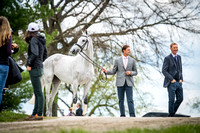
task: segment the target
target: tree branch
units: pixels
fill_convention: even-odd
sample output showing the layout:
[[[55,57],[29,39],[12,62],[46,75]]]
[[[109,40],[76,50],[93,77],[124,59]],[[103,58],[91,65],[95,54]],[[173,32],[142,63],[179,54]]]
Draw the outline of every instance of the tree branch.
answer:
[[[107,6],[108,5],[110,0],[106,0],[103,4],[103,5],[99,11],[100,12],[97,12],[87,25],[85,25],[82,29],[83,31],[90,27],[101,14]]]

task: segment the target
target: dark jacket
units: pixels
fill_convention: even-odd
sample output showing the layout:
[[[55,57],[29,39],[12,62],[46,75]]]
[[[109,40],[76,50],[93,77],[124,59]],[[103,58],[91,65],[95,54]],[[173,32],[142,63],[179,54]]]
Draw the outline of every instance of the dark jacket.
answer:
[[[0,47],[0,65],[9,65],[9,61],[8,56],[12,55],[11,54],[11,47],[12,37],[11,36],[9,41],[7,41],[9,42],[4,45]]]
[[[170,83],[174,78],[177,73],[178,73],[178,76],[180,80],[183,80],[182,70],[182,66],[181,57],[180,55],[177,55],[177,59],[178,63],[179,66],[178,67],[176,62],[175,62],[174,58],[171,54],[166,57],[165,58],[163,63],[162,72],[165,77],[164,81],[164,85],[162,86],[167,87],[171,84]],[[178,68],[179,68],[177,72],[177,66]]]
[[[27,66],[34,68],[32,69],[37,68],[43,68],[43,62],[47,57],[46,41],[46,39],[41,34],[37,33],[36,34],[40,37],[32,37],[28,48],[28,55]]]
[[[79,107],[76,111],[76,116],[84,116],[82,115],[83,111],[81,108],[80,109]]]

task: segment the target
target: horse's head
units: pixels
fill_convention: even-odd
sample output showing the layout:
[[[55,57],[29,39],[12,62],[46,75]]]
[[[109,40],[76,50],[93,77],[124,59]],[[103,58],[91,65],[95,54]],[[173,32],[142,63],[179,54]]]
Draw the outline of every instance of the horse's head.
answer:
[[[83,32],[82,36],[78,39],[77,43],[75,43],[72,47],[70,51],[71,53],[76,55],[77,54],[82,51],[86,51],[88,49],[89,41],[89,35],[88,37],[87,33]]]

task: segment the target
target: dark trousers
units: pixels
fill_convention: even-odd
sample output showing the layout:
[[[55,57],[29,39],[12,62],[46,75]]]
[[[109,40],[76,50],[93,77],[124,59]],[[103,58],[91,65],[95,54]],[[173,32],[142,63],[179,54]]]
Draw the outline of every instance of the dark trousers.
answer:
[[[173,117],[178,109],[178,108],[182,102],[183,100],[183,92],[182,83],[176,82],[175,83],[171,83],[168,88],[168,93],[169,101],[168,105],[169,104],[168,106],[169,112],[168,116],[171,117]],[[176,96],[176,100],[175,102],[175,98]]]
[[[43,73],[43,69],[41,68],[37,69],[33,69],[30,71],[29,72],[32,84],[34,90],[35,98],[35,103],[32,115],[34,115],[38,114],[38,116],[42,116],[44,105],[44,99],[42,90],[41,81],[41,77]]]
[[[126,94],[128,106],[130,117],[135,117],[135,112],[133,98],[133,91],[132,86],[128,86],[126,83],[126,81],[124,85],[125,86],[119,87],[117,87],[119,101],[120,115],[121,117],[125,116],[124,100],[124,95],[126,91]]]

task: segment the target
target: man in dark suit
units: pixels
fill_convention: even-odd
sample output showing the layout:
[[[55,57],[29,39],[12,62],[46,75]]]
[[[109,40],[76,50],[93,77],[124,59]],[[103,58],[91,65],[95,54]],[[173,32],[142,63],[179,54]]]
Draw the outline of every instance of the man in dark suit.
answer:
[[[82,115],[83,113],[83,109],[82,111],[81,105],[82,104],[78,103],[77,104],[76,116],[84,116]]]
[[[104,68],[102,68],[102,71],[109,75],[113,75],[117,73],[116,83],[118,95],[119,101],[120,115],[121,117],[125,117],[124,99],[124,93],[126,93],[127,100],[129,111],[130,117],[135,117],[135,112],[133,98],[133,91],[132,87],[134,86],[133,76],[136,76],[137,74],[136,63],[134,59],[129,56],[131,51],[129,46],[128,45],[124,45],[122,48],[123,55],[117,58],[115,61],[112,71],[108,71]]]
[[[169,112],[168,116],[171,117],[173,117],[178,109],[183,100],[183,94],[182,81],[183,83],[182,67],[181,56],[179,55],[177,55],[178,49],[178,45],[175,43],[170,44],[171,54],[165,57],[162,69],[162,72],[165,77],[164,82],[164,87],[167,87],[168,90],[169,104],[168,103]],[[175,102],[175,98],[176,96],[176,100]]]

